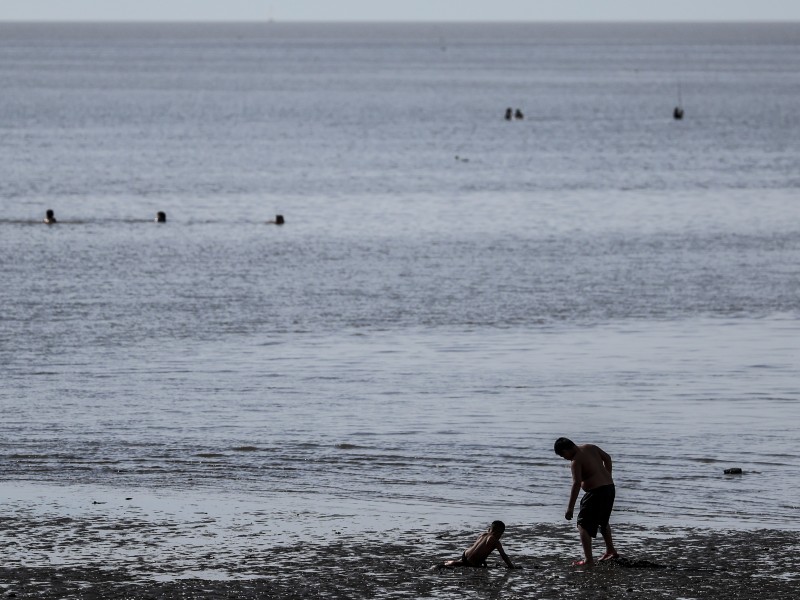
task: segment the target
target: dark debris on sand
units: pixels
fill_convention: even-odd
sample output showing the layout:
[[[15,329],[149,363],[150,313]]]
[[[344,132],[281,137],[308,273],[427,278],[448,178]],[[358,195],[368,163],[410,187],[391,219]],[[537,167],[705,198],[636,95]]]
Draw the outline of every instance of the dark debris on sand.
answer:
[[[475,532],[435,535],[418,531],[396,534],[391,542],[340,535],[335,541],[276,548],[255,548],[245,556],[211,552],[187,569],[185,561],[179,566],[160,553],[138,556],[117,564],[103,564],[103,539],[83,540],[98,547],[97,561],[80,567],[39,564],[16,564],[6,559],[0,570],[0,598],[81,599],[130,599],[383,598],[582,598],[592,600],[619,598],[648,600],[681,598],[770,600],[795,599],[800,582],[794,562],[799,548],[796,533],[779,531],[729,532],[692,529],[653,529],[617,526],[616,533],[622,558],[589,568],[572,566],[572,561],[580,557],[577,536],[572,528],[539,525],[530,527],[509,527],[503,542],[518,570],[506,570],[498,557],[490,558],[488,569],[432,569],[441,560],[458,556]],[[203,579],[191,574],[204,572],[227,573],[227,578]],[[67,521],[61,525],[67,530],[79,524]],[[5,521],[0,536],[3,540],[9,521]]]

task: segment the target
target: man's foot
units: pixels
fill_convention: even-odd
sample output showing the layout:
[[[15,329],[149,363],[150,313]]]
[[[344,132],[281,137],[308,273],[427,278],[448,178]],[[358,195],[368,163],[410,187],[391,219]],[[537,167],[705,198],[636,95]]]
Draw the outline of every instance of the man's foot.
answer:
[[[601,556],[598,560],[598,562],[613,560],[619,558],[619,554],[615,551],[613,552],[607,552]]]
[[[594,564],[593,561],[589,560],[590,561],[584,560],[577,560],[579,561],[575,561],[571,564],[574,566],[591,566]]]

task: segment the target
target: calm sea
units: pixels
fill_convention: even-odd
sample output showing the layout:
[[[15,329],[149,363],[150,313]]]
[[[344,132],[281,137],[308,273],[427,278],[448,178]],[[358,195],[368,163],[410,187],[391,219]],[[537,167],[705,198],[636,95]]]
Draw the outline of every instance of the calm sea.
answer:
[[[511,523],[562,522],[569,486],[568,464],[553,454],[552,442],[561,435],[603,446],[615,459],[618,522],[655,525],[798,529],[800,374],[800,25],[274,25],[0,25],[0,504],[35,510],[40,498],[151,495],[178,510],[182,497],[211,503],[208,512],[234,512],[246,501],[324,535],[327,527],[482,526],[496,517]],[[45,209],[54,209],[58,225],[42,225]],[[504,120],[508,107],[524,112],[524,120]],[[686,117],[675,122],[671,112],[680,101]],[[742,476],[723,476],[727,467],[742,467]],[[267,224],[278,213],[287,221],[283,227]],[[168,223],[153,223],[157,211],[166,211]]]

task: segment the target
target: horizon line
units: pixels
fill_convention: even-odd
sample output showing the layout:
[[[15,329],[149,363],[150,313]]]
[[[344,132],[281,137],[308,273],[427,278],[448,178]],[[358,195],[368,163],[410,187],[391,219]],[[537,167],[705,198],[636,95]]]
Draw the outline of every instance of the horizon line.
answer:
[[[187,19],[15,19],[0,19],[0,24],[171,24],[346,24],[411,24],[415,25],[428,24],[434,25],[463,24],[654,24],[800,24],[800,18],[787,20],[779,19],[656,19],[548,19],[530,20],[508,19],[490,19],[480,20],[474,19],[452,20],[414,20],[336,19],[321,20],[307,19]]]

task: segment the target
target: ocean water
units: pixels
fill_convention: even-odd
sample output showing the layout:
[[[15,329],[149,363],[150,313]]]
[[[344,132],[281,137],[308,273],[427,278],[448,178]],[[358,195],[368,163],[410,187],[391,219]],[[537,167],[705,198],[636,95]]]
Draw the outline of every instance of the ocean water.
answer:
[[[273,23],[257,25],[0,24],[0,410],[0,475],[3,505],[36,512],[83,510],[91,498],[147,497],[162,511],[202,510],[224,521],[257,507],[284,528],[324,537],[334,529],[469,528],[500,518],[511,524],[561,523],[570,485],[568,465],[551,451],[557,436],[599,444],[613,456],[618,493],[615,521],[646,526],[798,529],[800,382],[800,24],[690,25],[306,25]],[[506,107],[521,108],[525,120],[504,121]],[[58,224],[42,224],[45,209],[54,209]],[[679,94],[686,118],[671,119]],[[278,213],[287,218],[284,227],[267,224]],[[159,209],[168,213],[167,224],[152,222]],[[727,467],[742,467],[742,476],[723,476]]]

